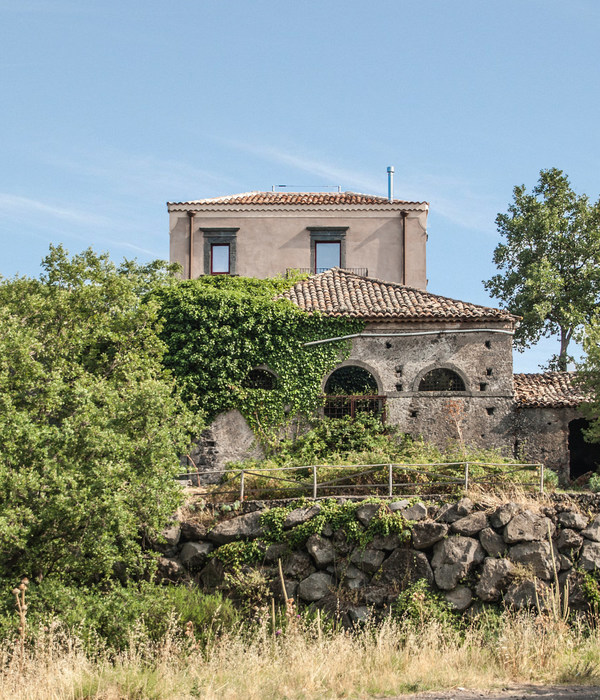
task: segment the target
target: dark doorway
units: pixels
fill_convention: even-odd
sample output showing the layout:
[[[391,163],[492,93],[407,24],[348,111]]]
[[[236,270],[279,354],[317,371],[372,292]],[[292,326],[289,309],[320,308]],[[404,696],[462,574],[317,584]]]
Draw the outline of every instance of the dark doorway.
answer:
[[[600,465],[600,444],[586,442],[582,433],[590,426],[586,419],[576,419],[569,422],[569,431],[568,444],[570,455],[570,475],[571,481],[586,473],[591,471],[595,473]]]

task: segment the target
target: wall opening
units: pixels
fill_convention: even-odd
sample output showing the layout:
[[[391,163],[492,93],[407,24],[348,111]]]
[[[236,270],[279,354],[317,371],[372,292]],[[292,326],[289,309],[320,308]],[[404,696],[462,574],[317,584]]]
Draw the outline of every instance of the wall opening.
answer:
[[[354,417],[358,413],[370,413],[385,418],[385,396],[379,395],[377,382],[374,376],[367,370],[361,367],[353,365],[346,365],[334,371],[327,380],[325,388],[324,416],[331,418],[340,418],[346,416]]]
[[[568,444],[570,457],[569,468],[570,479],[573,480],[591,471],[595,473],[600,465],[600,444],[586,442],[583,435],[583,431],[589,427],[589,422],[585,419],[582,418],[569,421],[569,429]]]
[[[271,372],[262,368],[255,368],[250,371],[244,380],[242,384],[244,388],[253,389],[258,389],[273,390],[277,388],[277,380],[275,375]]]
[[[465,392],[465,386],[463,379],[454,371],[446,368],[437,368],[424,375],[419,384],[418,391],[446,391]]]

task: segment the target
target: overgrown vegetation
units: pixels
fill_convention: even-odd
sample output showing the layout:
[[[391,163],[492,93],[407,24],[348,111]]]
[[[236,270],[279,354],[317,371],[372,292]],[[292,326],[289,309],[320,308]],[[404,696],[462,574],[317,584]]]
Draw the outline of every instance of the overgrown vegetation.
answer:
[[[160,305],[163,324],[161,336],[168,347],[164,362],[176,378],[188,402],[198,402],[209,422],[218,414],[235,408],[241,411],[264,444],[272,444],[280,427],[299,414],[310,417],[322,403],[322,377],[347,355],[349,345],[343,341],[307,347],[303,344],[309,341],[359,332],[365,326],[361,321],[307,314],[285,299],[273,299],[298,280],[277,278],[264,280],[250,278],[219,276],[206,276],[157,290],[152,296]],[[276,375],[275,387],[271,389],[247,388],[244,384],[250,370],[265,365]]]
[[[0,281],[0,575],[0,580],[12,580],[26,574],[31,580],[52,577],[91,586],[117,573],[122,578],[144,574],[150,562],[142,550],[142,533],[155,537],[182,500],[180,490],[173,479],[195,423],[193,413],[180,398],[174,379],[168,376],[162,364],[165,345],[157,335],[158,309],[156,301],[142,301],[149,290],[172,285],[171,271],[159,263],[141,266],[126,262],[117,267],[107,257],[88,251],[70,258],[61,247],[52,249],[42,266],[44,271],[40,279],[19,278]]]

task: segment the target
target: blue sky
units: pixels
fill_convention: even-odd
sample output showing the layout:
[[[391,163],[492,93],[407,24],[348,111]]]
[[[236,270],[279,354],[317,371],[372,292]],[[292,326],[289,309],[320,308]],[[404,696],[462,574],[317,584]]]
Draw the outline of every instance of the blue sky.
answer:
[[[0,145],[0,275],[36,274],[50,243],[63,243],[72,253],[91,246],[118,259],[137,257],[140,261],[168,257],[168,220],[165,202],[271,188],[272,184],[341,185],[343,189],[386,194],[386,166],[394,165],[396,197],[430,201],[428,261],[429,291],[477,303],[492,304],[480,281],[493,275],[492,252],[499,239],[494,222],[496,214],[507,209],[515,184],[535,185],[541,168],[558,167],[567,172],[574,188],[596,200],[600,192],[600,41],[600,3],[595,0],[375,0],[371,3],[355,0],[204,0],[142,1],[0,0],[0,70],[1,74]],[[533,371],[557,348],[546,342],[515,359],[516,371]]]

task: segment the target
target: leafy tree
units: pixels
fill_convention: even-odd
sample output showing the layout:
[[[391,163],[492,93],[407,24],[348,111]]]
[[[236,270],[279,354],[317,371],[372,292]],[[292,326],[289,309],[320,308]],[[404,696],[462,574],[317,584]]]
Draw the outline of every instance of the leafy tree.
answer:
[[[87,251],[71,258],[58,246],[44,259],[41,279],[0,280],[0,576],[58,576],[66,580],[94,582],[118,572],[141,572],[146,562],[140,545],[140,531],[153,534],[161,529],[180,501],[180,490],[172,478],[179,468],[179,454],[187,444],[193,418],[161,364],[165,347],[157,334],[157,302],[143,298],[149,290],[173,284],[170,272],[161,262],[142,267],[127,261],[117,268],[106,256]]]
[[[568,354],[569,344],[580,327],[590,320],[600,297],[600,201],[592,205],[586,195],[579,196],[573,191],[566,175],[556,168],[541,171],[538,183],[529,194],[524,185],[513,188],[513,203],[509,205],[508,213],[497,215],[496,224],[505,241],[496,247],[493,260],[501,272],[483,284],[488,291],[503,302],[509,310],[523,319],[515,334],[515,345],[522,351],[542,338],[559,334],[561,351],[549,361],[549,367],[565,371],[571,359]]]

